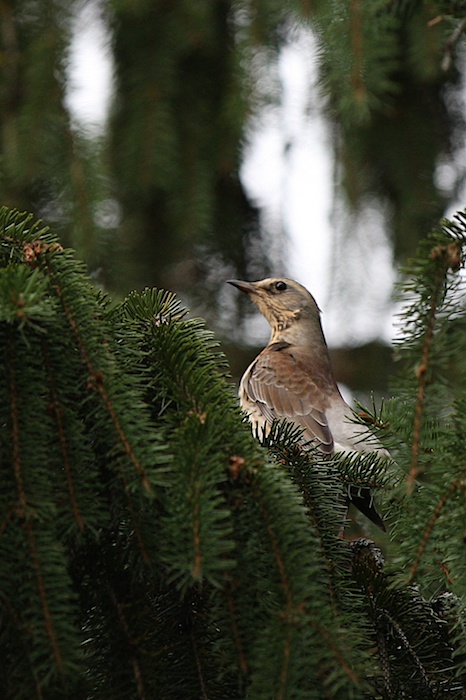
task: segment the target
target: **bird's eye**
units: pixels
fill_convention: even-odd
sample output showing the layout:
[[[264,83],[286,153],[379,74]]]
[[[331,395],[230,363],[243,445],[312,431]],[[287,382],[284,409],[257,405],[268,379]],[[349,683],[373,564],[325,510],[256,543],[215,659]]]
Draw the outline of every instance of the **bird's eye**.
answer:
[[[287,289],[287,284],[283,281],[277,281],[275,284],[275,286],[276,290],[281,291],[283,291]]]

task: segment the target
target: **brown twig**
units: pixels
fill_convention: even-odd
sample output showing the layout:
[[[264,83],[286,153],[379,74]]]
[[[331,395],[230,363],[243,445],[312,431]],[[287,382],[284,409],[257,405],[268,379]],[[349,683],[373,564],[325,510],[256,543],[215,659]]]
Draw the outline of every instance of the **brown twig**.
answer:
[[[451,67],[453,60],[453,55],[455,47],[462,35],[466,28],[466,16],[455,28],[447,40],[445,45],[444,54],[443,58],[441,62],[441,67],[443,71],[447,71]]]
[[[80,330],[71,310],[68,305],[62,287],[56,279],[48,261],[46,268],[60,300],[67,320],[77,344],[81,357],[89,375],[89,388],[97,391],[101,398],[110,416],[124,450],[140,477],[142,485],[152,494],[152,488],[144,469],[133,450],[108,393],[103,374],[95,368],[88,353],[86,346],[81,336]],[[120,476],[123,482],[129,510],[133,522],[135,534],[138,541],[141,553],[145,561],[149,562],[150,558],[146,550],[136,514],[131,501],[129,488],[124,474],[120,471]]]
[[[431,295],[428,321],[426,329],[421,362],[417,370],[418,384],[416,405],[414,418],[410,468],[407,481],[407,492],[411,493],[414,488],[416,480],[420,472],[419,463],[419,459],[421,436],[422,420],[424,409],[428,372],[430,361],[431,349],[435,326],[438,298],[445,272],[441,269],[437,269],[435,280],[434,288]]]
[[[136,642],[131,638],[130,629],[124,613],[125,605],[119,601],[115,592],[109,583],[107,589],[111,600],[117,613],[120,625],[121,628],[126,638],[130,652],[130,657],[138,698],[141,700],[145,700],[147,696],[145,690],[142,669],[138,658]]]
[[[20,447],[20,432],[19,411],[13,345],[10,331],[8,336],[7,345],[8,349],[11,413],[13,448],[13,465],[18,495],[18,503],[17,510],[26,533],[32,560],[32,564],[36,577],[38,594],[41,602],[46,632],[49,639],[57,666],[61,669],[63,665],[62,657],[57,638],[48,601],[44,579],[34,531],[31,520],[26,511],[27,500],[22,473],[22,463]]]
[[[94,366],[89,355],[85,344],[81,336],[79,328],[71,310],[68,305],[62,288],[58,281],[54,278],[53,272],[47,263],[47,269],[63,308],[67,320],[70,326],[76,341],[82,359],[89,373],[89,387],[98,392],[113,422],[120,441],[123,446],[125,452],[141,478],[142,483],[148,492],[152,493],[152,488],[146,474],[144,469],[133,450],[129,440],[125,432],[108,393],[104,376]]]
[[[285,609],[282,614],[282,618],[286,624],[286,632],[283,636],[283,640],[282,663],[280,671],[280,686],[277,690],[276,700],[283,700],[286,696],[286,688],[288,680],[289,669],[291,653],[291,636],[292,638],[291,624],[294,616],[294,612],[298,606],[295,605],[292,588],[287,573],[282,553],[274,527],[270,521],[270,517],[260,494],[258,495],[259,503],[269,537],[273,553],[277,567],[285,600]]]
[[[242,672],[245,673],[249,670],[249,666],[245,656],[244,650],[237,622],[237,618],[232,588],[232,583],[228,579],[226,571],[224,575],[226,581],[225,588],[225,592],[229,614],[233,632],[233,635],[238,656],[239,664]]]
[[[46,369],[49,388],[51,408],[55,419],[58,432],[58,438],[62,456],[62,460],[66,476],[68,488],[72,511],[81,533],[84,529],[84,522],[79,509],[73,477],[64,424],[62,407],[59,400],[54,379],[51,372],[49,355],[47,346],[44,340],[42,340],[42,352]]]
[[[414,561],[411,568],[408,582],[412,583],[414,579],[423,554],[434,527],[444,508],[447,502],[457,490],[464,487],[465,483],[463,479],[455,479],[451,484],[449,489],[440,500],[435,509],[426,527]]]
[[[354,90],[355,96],[359,103],[364,95],[365,91],[364,85],[362,79],[362,73],[363,59],[362,55],[363,49],[362,28],[361,7],[360,0],[352,0],[351,5],[351,12],[352,16],[351,23],[351,36],[354,61],[351,73],[351,84]]]

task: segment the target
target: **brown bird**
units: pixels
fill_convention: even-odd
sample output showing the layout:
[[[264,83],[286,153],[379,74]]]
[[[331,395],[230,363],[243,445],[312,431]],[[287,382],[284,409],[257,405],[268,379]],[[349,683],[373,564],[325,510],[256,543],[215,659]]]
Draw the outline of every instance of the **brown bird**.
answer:
[[[287,419],[303,429],[303,439],[314,443],[323,454],[330,456],[335,452],[376,452],[389,456],[371,433],[363,434],[362,426],[355,423],[353,411],[342,397],[333,374],[328,350],[321,326],[320,311],[312,295],[301,284],[286,278],[268,278],[257,282],[227,280],[230,284],[247,293],[269,323],[272,331],[269,343],[246,370],[241,380],[239,392],[241,406],[249,416],[254,432],[267,434],[274,420]],[[385,526],[374,505],[370,488],[354,488],[350,490],[349,497],[356,507],[384,531]]]

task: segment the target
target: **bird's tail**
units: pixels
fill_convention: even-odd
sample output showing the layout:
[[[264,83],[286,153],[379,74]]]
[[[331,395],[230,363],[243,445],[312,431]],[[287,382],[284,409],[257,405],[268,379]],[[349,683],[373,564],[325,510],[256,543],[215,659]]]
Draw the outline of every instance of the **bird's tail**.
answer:
[[[374,523],[378,527],[383,531],[386,532],[386,528],[382,518],[376,509],[372,492],[370,488],[366,487],[358,487],[353,485],[348,488],[349,499],[354,506]]]

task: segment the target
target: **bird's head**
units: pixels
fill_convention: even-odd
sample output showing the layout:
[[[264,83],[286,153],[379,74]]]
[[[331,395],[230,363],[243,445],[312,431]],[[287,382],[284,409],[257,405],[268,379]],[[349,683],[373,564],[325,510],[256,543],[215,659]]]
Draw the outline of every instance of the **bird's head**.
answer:
[[[315,319],[320,327],[320,311],[312,295],[299,283],[290,279],[282,277],[278,278],[268,278],[255,282],[249,282],[238,280],[228,280],[229,283],[248,294],[263,315],[271,325],[273,336],[290,328],[302,319],[310,320]],[[308,324],[301,323],[300,327]]]

